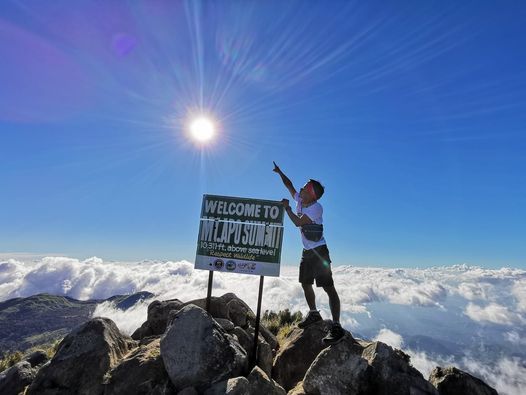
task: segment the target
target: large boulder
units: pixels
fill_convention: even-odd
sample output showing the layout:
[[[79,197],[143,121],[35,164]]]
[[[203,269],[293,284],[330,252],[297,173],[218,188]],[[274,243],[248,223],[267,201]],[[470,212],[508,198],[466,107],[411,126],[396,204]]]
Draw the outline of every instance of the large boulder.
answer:
[[[179,390],[192,386],[199,390],[203,390],[213,384],[229,378],[239,376],[247,371],[247,354],[235,337],[228,335],[220,325],[205,311],[201,308],[190,303],[174,314],[170,325],[161,339],[160,348],[165,368],[174,386]]]
[[[400,350],[392,348],[384,343],[378,342],[373,342],[363,349],[362,356],[368,363],[372,369],[371,384],[371,391],[376,394],[381,395],[438,395],[436,389],[426,380],[425,380],[420,372],[410,365],[410,357]]]
[[[162,387],[164,392],[168,382],[171,387],[171,383],[165,369],[160,353],[160,340],[158,339],[144,345],[142,345],[132,351],[115,367],[109,373],[109,379],[104,391],[104,395],[134,394],[150,394],[156,391],[161,392]]]
[[[329,326],[328,322],[321,321],[303,329],[295,327],[289,334],[280,348],[274,360],[272,371],[272,377],[282,386],[288,391],[294,387],[298,382],[302,380],[310,366],[319,353],[323,350],[324,346],[321,339],[325,336]]]
[[[459,395],[463,394],[478,395],[498,395],[497,391],[479,379],[469,374],[454,367],[445,367],[447,368],[436,367],[431,373],[429,379],[431,383],[438,391],[442,395]]]
[[[181,308],[184,303],[177,299],[171,299],[173,300],[160,301],[156,300],[149,304],[147,314],[147,320],[132,334],[132,338],[136,340],[151,336],[162,335],[166,329],[167,324],[170,312]]]
[[[307,394],[325,394],[329,395],[348,394],[368,394],[371,386],[370,381],[371,370],[366,360],[361,357],[363,348],[348,334],[342,341],[323,350],[319,354],[306,372],[303,382],[303,388]]]
[[[114,322],[107,318],[97,317],[79,326],[63,339],[58,348],[57,352],[51,361],[40,369],[35,379],[29,388],[28,394],[69,394],[74,393],[83,395],[102,394],[104,377],[109,370],[114,367],[117,363],[136,343],[129,337],[121,334]]]

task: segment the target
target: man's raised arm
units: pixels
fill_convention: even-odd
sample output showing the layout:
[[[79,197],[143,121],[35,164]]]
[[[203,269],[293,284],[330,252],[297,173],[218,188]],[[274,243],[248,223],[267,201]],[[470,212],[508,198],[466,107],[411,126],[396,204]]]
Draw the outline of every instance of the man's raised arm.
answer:
[[[274,167],[273,171],[279,174],[285,187],[288,189],[293,199],[294,197],[297,192],[289,178],[282,172],[278,165],[274,162],[273,161]]]

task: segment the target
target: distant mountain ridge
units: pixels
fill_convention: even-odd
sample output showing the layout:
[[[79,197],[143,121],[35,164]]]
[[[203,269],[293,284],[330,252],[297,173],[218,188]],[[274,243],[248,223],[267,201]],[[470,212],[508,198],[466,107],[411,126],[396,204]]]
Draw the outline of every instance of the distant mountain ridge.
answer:
[[[75,327],[89,320],[98,305],[104,302],[113,302],[118,309],[126,310],[139,302],[154,297],[151,292],[139,292],[131,295],[116,295],[106,299],[79,300],[66,296],[43,293],[24,298],[15,298],[0,302],[0,359],[5,353],[16,350],[24,351],[34,346],[51,342],[65,336]]]

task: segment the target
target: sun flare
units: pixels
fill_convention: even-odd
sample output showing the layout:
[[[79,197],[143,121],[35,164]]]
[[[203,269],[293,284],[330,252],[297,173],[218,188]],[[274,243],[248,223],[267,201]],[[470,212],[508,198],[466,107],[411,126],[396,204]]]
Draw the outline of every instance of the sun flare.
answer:
[[[200,117],[193,120],[190,125],[190,133],[194,139],[200,142],[206,142],[212,139],[215,133],[215,126],[213,122],[209,119],[205,117]]]

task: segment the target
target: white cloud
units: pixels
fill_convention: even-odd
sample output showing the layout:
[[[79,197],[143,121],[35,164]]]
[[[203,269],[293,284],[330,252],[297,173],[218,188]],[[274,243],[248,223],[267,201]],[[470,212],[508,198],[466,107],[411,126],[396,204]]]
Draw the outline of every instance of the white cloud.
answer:
[[[470,283],[464,282],[458,285],[458,293],[466,299],[472,301],[479,300],[483,300],[485,301],[490,300],[494,290],[494,285],[487,283],[478,283],[472,282]]]
[[[518,358],[507,357],[499,359],[495,364],[484,364],[471,358],[464,358],[462,361],[463,368],[476,376],[484,380],[490,385],[494,387],[500,395],[524,395],[526,392],[526,364]]]
[[[92,315],[94,317],[104,317],[109,318],[114,321],[119,329],[126,334],[130,335],[146,320],[147,316],[148,301],[143,301],[136,304],[127,310],[123,310],[115,308],[115,304],[111,302],[105,302],[98,305]]]
[[[512,312],[506,307],[495,303],[491,303],[484,307],[471,303],[466,306],[465,314],[473,320],[481,322],[490,322],[495,324],[512,326],[510,325],[521,324],[526,322],[520,314]]]
[[[402,349],[403,343],[403,339],[401,335],[386,328],[382,328],[378,333],[373,339],[375,341],[379,341],[389,345],[394,348]]]
[[[512,331],[504,333],[504,338],[511,343],[520,346],[526,346],[526,336],[522,335],[517,331]],[[526,330],[525,333],[526,335]]]
[[[526,313],[526,279],[522,279],[517,281],[513,284],[512,291],[513,294],[516,299],[517,303],[517,309],[522,312]]]

